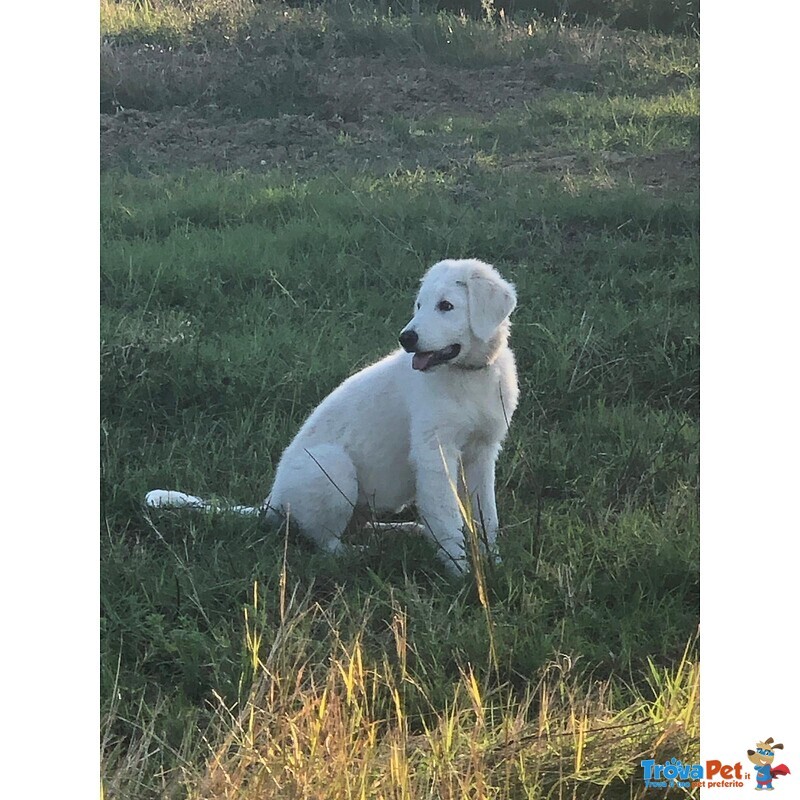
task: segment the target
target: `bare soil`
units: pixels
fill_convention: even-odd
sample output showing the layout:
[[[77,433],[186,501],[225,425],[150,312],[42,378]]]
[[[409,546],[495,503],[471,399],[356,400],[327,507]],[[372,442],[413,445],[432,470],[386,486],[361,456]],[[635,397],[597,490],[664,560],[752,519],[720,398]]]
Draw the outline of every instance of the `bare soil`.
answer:
[[[339,56],[296,65],[279,56],[248,67],[236,53],[210,54],[118,45],[101,53],[101,169],[120,167],[143,174],[199,168],[229,171],[283,168],[300,174],[343,167],[392,169],[422,167],[436,170],[475,157],[471,144],[447,144],[397,134],[398,124],[447,115],[489,119],[498,113],[526,109],[545,88],[590,84],[595,77],[592,66],[559,63],[549,59],[473,69],[438,64],[431,66],[367,56]],[[673,152],[644,156],[614,152],[599,154],[608,182],[629,181],[655,193],[696,188],[699,176],[698,156],[692,152]],[[498,155],[500,168],[533,169],[569,179],[591,169],[581,154],[552,148],[539,153]]]

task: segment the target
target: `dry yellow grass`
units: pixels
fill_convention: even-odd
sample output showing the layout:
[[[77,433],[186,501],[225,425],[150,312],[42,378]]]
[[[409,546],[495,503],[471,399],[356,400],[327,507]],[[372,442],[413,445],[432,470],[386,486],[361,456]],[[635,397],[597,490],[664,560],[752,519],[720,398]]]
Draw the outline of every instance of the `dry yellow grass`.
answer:
[[[444,709],[413,715],[407,711],[407,694],[426,697],[426,683],[408,669],[409,655],[403,613],[398,610],[392,622],[396,653],[371,664],[360,640],[337,644],[327,660],[311,660],[299,630],[327,622],[323,608],[288,598],[279,634],[267,648],[254,624],[248,620],[247,638],[256,673],[248,700],[239,708],[228,708],[220,699],[216,723],[206,742],[207,756],[195,752],[181,772],[165,777],[164,794],[199,800],[253,800],[306,798],[340,800],[459,800],[463,798],[635,798],[643,796],[639,762],[643,758],[679,756],[685,760],[697,758],[699,733],[699,666],[689,659],[690,646],[675,670],[662,670],[651,664],[650,697],[623,691],[612,680],[588,684],[573,677],[570,659],[555,661],[532,680],[526,692],[498,686],[469,669],[463,670]],[[123,786],[136,784],[134,776],[119,773],[138,769],[136,760],[118,763],[115,774],[105,775],[107,797],[124,796]],[[159,743],[142,741],[142,753]]]

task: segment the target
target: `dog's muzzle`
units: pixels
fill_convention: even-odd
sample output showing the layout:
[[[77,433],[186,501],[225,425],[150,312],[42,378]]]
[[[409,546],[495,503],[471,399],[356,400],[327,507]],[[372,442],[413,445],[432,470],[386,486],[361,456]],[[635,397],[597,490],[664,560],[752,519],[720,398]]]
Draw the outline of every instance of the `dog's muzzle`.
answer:
[[[440,350],[434,351],[415,351],[412,361],[412,366],[414,370],[425,371],[433,367],[451,360],[458,356],[461,348],[459,344],[454,344]]]
[[[456,343],[435,351],[422,351],[418,349],[419,340],[418,335],[413,329],[403,330],[399,337],[399,341],[404,350],[409,353],[413,353],[412,368],[421,371],[425,371],[437,365],[451,360],[459,354],[461,347]]]

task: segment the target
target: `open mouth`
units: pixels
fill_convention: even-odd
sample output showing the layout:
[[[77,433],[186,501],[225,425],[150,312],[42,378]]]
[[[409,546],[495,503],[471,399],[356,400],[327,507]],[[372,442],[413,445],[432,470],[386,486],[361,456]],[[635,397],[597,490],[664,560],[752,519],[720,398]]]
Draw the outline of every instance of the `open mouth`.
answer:
[[[461,345],[453,344],[438,351],[418,351],[413,354],[412,365],[413,369],[421,371],[425,371],[435,366],[451,360],[459,354]]]

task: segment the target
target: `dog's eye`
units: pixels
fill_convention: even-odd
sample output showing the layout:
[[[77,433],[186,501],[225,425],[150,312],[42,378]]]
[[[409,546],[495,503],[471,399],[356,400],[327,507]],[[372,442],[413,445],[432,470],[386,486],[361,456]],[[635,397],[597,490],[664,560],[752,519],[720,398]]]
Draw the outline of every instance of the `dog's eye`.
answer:
[[[436,306],[437,310],[442,311],[451,311],[454,307],[449,301],[445,300],[441,300]]]
[[[421,306],[420,302],[417,302],[416,305],[417,310],[418,310],[422,307]]]

